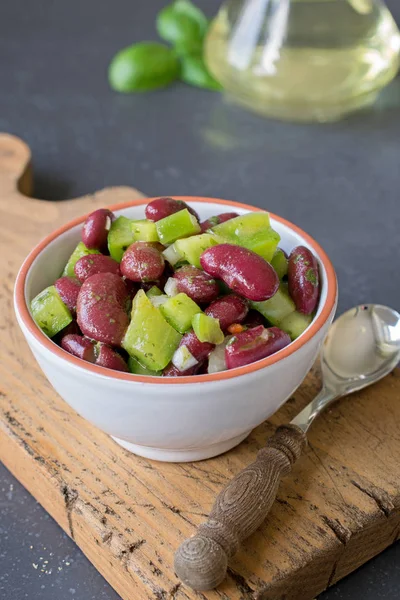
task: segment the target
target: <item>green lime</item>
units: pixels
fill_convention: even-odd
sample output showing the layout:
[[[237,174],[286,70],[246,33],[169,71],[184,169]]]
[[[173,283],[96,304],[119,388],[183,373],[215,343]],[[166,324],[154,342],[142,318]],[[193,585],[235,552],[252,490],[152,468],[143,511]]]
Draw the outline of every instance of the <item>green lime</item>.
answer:
[[[123,49],[116,54],[109,65],[108,76],[110,85],[115,91],[128,93],[131,92],[152,90],[168,86],[168,85],[179,77],[180,69],[179,61],[174,51],[162,44],[151,42],[142,42]]]

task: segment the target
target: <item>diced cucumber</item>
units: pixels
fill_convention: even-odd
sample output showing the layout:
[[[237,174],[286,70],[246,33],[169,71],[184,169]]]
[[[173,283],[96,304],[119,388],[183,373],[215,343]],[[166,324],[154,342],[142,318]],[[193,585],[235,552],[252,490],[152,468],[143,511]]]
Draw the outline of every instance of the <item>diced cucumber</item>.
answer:
[[[116,220],[112,222],[110,230],[108,234],[108,247],[111,257],[116,261],[120,262],[125,251],[135,240],[132,225],[132,220],[120,215]]]
[[[79,242],[68,260],[63,272],[62,275],[63,276],[75,277],[74,267],[78,260],[84,256],[91,254],[100,254],[99,250],[95,249],[91,249],[87,248],[83,242]]]
[[[296,307],[287,290],[287,286],[282,283],[274,296],[268,300],[260,302],[251,302],[251,307],[255,309],[259,312],[273,325],[278,326],[281,321],[296,310]]]
[[[198,313],[193,317],[192,322],[192,326],[195,333],[198,339],[202,342],[208,342],[214,344],[221,344],[224,340],[224,335],[220,327],[218,319],[209,316],[202,313]]]
[[[163,295],[163,293],[158,287],[154,285],[146,292],[147,297],[151,299],[152,297],[159,296]]]
[[[149,369],[141,364],[141,363],[134,358],[130,356],[128,360],[128,367],[130,372],[134,374],[141,375],[156,376],[160,376],[162,375],[162,371],[156,371]]]
[[[254,212],[236,217],[218,225],[212,228],[213,236],[220,242],[225,242],[239,245],[255,252],[268,261],[272,259],[280,239],[279,235],[270,225],[270,220],[268,212]]]
[[[134,241],[157,242],[159,241],[155,223],[149,220],[143,219],[145,220],[135,220],[131,222],[132,226]]]
[[[300,336],[311,323],[313,319],[313,315],[305,315],[296,311],[297,312],[293,312],[283,319],[279,324],[279,328],[288,333],[292,340],[294,340]]]
[[[201,254],[210,247],[216,245],[218,242],[213,236],[207,233],[193,236],[187,238],[177,240],[172,247],[190,264],[199,268],[201,268],[200,259]]]
[[[190,298],[184,293],[178,293],[178,294],[170,298],[160,306],[160,310],[167,322],[175,328],[179,333],[184,333],[191,328],[192,318],[198,313],[202,312],[199,306]]]
[[[33,318],[37,324],[48,337],[53,337],[73,321],[70,311],[59,296],[54,286],[49,286],[35,297],[31,303],[31,310]]]
[[[197,219],[186,209],[183,210],[168,216],[160,220],[155,223],[159,239],[162,244],[171,244],[178,239],[188,237],[200,233],[201,229]]]
[[[143,290],[139,290],[133,301],[130,324],[122,342],[122,346],[131,356],[135,358],[144,366],[149,369],[158,371],[163,369],[169,364],[175,351],[178,346],[182,336],[165,320],[159,309],[153,306],[153,305]]]
[[[275,253],[271,260],[271,265],[275,270],[280,280],[287,274],[288,270],[288,261],[285,255],[282,250],[278,248]]]

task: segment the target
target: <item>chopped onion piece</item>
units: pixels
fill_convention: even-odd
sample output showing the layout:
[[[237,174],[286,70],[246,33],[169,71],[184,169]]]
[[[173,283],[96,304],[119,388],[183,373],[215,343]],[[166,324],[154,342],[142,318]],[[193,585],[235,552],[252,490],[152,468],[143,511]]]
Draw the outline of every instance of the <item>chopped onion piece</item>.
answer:
[[[169,298],[169,296],[165,295],[161,295],[157,296],[154,296],[150,297],[150,300],[153,305],[154,306],[158,308],[160,306],[166,302]]]
[[[196,365],[198,362],[185,345],[183,345],[176,350],[173,356],[172,361],[173,365],[182,372]]]
[[[181,253],[177,251],[174,244],[165,249],[162,253],[164,257],[171,266],[173,266],[179,262],[183,257]]]
[[[109,231],[111,227],[112,222],[110,217],[108,215],[106,218],[105,227],[106,231]]]
[[[214,350],[209,354],[208,371],[209,374],[222,371],[227,370],[227,367],[225,357],[225,349],[231,337],[227,336],[224,341],[224,342],[216,346]]]
[[[172,297],[178,294],[178,286],[177,282],[174,278],[170,277],[168,279],[164,288],[165,293],[169,296]]]

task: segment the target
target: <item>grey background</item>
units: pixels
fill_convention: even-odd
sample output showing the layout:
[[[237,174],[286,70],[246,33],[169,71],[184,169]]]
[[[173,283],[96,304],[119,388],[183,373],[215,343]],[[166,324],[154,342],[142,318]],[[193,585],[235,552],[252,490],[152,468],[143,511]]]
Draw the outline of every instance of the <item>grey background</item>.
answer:
[[[383,94],[374,110],[331,125],[291,125],[264,120],[225,103],[219,95],[178,84],[165,91],[135,96],[120,96],[109,90],[105,70],[113,54],[123,46],[144,39],[155,39],[154,17],[163,2],[146,0],[35,0],[0,2],[0,130],[20,135],[32,147],[37,195],[44,199],[60,199],[80,195],[110,185],[133,185],[150,195],[185,194],[211,195],[259,205],[294,221],[320,241],[332,258],[339,276],[340,292],[339,312],[364,301],[387,303],[399,309],[399,232],[400,80],[396,80]],[[0,596],[10,600],[35,599],[42,600],[118,600],[117,595],[52,520],[7,471],[0,466]],[[320,597],[325,600],[342,599],[391,600],[400,597],[400,548],[399,543]],[[219,4],[214,0],[197,2],[211,15]],[[393,0],[387,2],[400,22],[400,6]]]

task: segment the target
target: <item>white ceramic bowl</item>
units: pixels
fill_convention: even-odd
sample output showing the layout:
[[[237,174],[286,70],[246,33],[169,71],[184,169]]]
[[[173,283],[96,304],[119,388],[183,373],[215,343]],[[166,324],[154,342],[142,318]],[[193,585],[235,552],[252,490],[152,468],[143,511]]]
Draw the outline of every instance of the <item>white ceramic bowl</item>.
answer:
[[[305,377],[313,363],[334,316],[337,300],[337,284],[333,266],[322,248],[309,236],[297,227],[279,217],[271,215],[271,222],[282,238],[280,246],[287,251],[300,244],[307,246],[314,252],[319,261],[322,284],[319,307],[315,318],[309,327],[296,341],[272,356],[244,367],[211,375],[176,378],[162,378],[139,376],[109,370],[80,360],[64,351],[44,335],[32,319],[29,309],[31,299],[44,288],[55,281],[80,237],[81,226],[85,217],[74,220],[47,237],[31,252],[22,265],[15,285],[15,309],[19,324],[36,359],[50,382],[63,399],[81,415],[110,435],[125,448],[139,455],[152,459],[175,462],[201,460],[223,453],[241,442],[253,429],[277,410],[293,393]],[[205,219],[222,212],[235,211],[241,214],[260,209],[246,205],[209,198],[183,197]],[[113,211],[131,218],[143,218],[146,199],[112,207]]]

